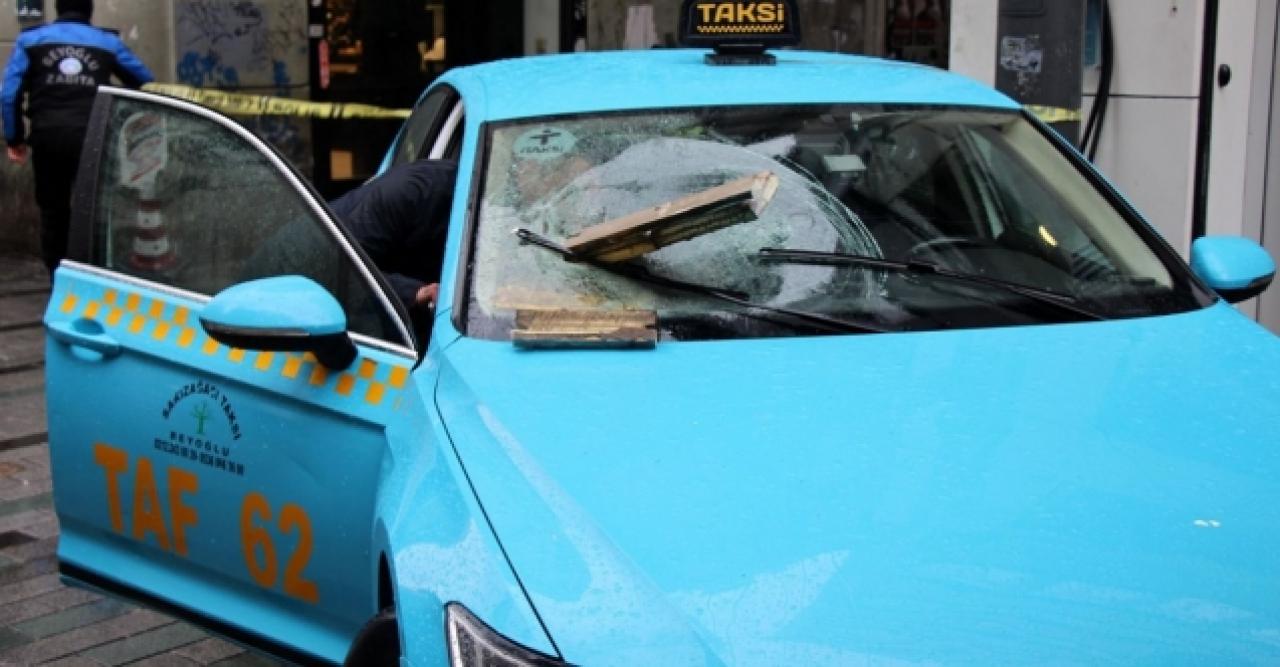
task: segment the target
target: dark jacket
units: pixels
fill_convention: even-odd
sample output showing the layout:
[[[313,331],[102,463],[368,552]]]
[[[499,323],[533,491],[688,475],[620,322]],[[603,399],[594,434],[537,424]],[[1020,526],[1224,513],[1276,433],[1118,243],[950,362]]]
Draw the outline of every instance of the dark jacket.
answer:
[[[3,87],[0,91],[0,109],[3,113],[4,133],[7,144],[13,146],[25,144],[26,137],[21,108],[23,93],[27,95],[27,114],[30,118],[33,132],[48,128],[83,128],[87,126],[97,86],[108,83],[113,74],[126,86],[135,88],[153,80],[152,74],[115,34],[93,26],[81,15],[66,12],[54,23],[25,30],[19,35],[4,75]]]
[[[417,292],[422,286],[439,280],[457,169],[456,162],[441,160],[422,160],[397,166],[329,204],[331,208],[382,272],[406,308],[413,307]]]

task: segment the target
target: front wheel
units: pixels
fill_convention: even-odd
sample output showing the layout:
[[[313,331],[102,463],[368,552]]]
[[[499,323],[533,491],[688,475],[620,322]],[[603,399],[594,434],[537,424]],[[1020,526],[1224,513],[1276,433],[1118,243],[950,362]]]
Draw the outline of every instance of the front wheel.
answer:
[[[394,607],[389,607],[382,610],[365,624],[355,638],[344,662],[347,667],[398,667],[401,654],[396,613]]]

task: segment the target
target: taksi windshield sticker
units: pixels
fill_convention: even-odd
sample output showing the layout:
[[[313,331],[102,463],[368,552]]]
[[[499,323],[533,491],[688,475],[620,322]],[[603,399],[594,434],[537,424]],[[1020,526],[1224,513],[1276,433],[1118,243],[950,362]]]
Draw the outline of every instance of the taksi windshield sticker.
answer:
[[[525,132],[518,137],[514,144],[514,154],[519,159],[531,159],[539,161],[547,161],[563,157],[572,151],[577,141],[575,136],[568,131],[561,128],[547,127],[540,127]]]

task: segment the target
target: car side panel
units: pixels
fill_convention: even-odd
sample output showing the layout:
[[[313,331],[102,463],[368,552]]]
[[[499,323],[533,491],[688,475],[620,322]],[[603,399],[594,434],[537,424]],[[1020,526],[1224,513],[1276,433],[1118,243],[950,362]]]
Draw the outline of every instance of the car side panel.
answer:
[[[338,661],[374,605],[372,584],[364,575],[370,562],[375,488],[387,448],[383,424],[411,418],[415,411],[405,397],[411,360],[364,347],[351,369],[330,373],[307,355],[233,350],[208,338],[197,322],[203,303],[70,262],[59,270],[45,321],[50,330],[101,330],[100,338],[118,343],[119,353],[108,357],[50,336],[47,346],[48,408],[55,502],[62,528],[58,554],[63,564],[129,586],[204,618],[288,645],[321,659]]]
[[[398,421],[387,430],[391,451],[379,491],[375,545],[388,558],[401,633],[403,655],[415,665],[448,664],[444,640],[444,604],[453,601],[459,602],[511,639],[552,656],[557,652],[530,605],[474,492],[444,423],[440,419],[435,405],[440,353],[434,344],[443,338],[437,335],[423,364],[417,369],[405,394],[430,406],[430,417],[420,421]],[[441,315],[436,328],[447,328],[447,315]]]

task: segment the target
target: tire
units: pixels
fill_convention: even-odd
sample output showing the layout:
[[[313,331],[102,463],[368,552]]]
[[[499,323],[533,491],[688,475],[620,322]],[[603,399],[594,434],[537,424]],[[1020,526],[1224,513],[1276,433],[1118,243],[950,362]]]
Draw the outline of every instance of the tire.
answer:
[[[388,607],[370,619],[361,629],[355,638],[343,664],[349,667],[398,667],[401,653],[396,613],[394,607]]]

